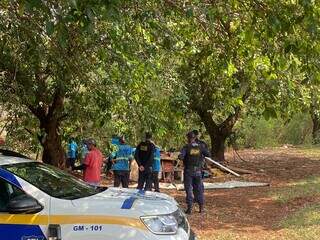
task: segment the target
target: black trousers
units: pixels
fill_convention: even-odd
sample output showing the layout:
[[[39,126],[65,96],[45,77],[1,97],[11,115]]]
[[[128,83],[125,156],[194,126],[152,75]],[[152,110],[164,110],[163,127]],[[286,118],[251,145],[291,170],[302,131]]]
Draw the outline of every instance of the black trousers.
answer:
[[[151,169],[146,169],[143,171],[139,171],[139,173],[138,184],[137,189],[142,190],[142,189],[146,191],[151,191],[152,189],[152,173]]]
[[[155,191],[156,192],[160,192],[159,184],[159,180],[158,175],[159,177],[159,172],[152,172],[152,179]]]
[[[129,171],[125,170],[114,170],[114,187],[120,187],[120,185],[121,183],[123,188],[128,188],[129,184]]]
[[[185,168],[184,173],[184,185],[186,193],[186,202],[188,206],[188,207],[192,207],[194,201],[200,205],[204,205],[204,188],[202,180],[202,176],[201,171],[191,171]]]
[[[75,166],[76,158],[68,158],[67,160],[68,168],[70,165],[73,169]]]

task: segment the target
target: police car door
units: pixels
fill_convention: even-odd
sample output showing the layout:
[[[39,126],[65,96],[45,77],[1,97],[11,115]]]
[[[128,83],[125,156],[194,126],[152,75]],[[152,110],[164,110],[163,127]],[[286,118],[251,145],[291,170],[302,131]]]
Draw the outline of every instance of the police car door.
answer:
[[[11,183],[0,176],[0,227],[1,239],[6,240],[47,240],[46,235],[48,224],[48,217],[46,208],[37,200],[31,196],[27,194],[20,188]]]

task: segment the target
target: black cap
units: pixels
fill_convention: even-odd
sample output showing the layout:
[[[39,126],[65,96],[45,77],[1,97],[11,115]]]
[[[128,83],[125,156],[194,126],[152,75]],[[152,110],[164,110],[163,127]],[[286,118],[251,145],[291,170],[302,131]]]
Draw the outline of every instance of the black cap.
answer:
[[[148,132],[146,132],[145,137],[147,139],[152,139],[152,133]]]
[[[195,129],[191,131],[196,135],[194,136],[198,136],[199,135],[199,131]]]
[[[93,138],[89,138],[87,141],[87,145],[91,145],[96,146],[96,142]]]
[[[186,134],[186,135],[189,140],[191,139],[195,139],[196,137],[196,136],[193,131],[191,131]]]

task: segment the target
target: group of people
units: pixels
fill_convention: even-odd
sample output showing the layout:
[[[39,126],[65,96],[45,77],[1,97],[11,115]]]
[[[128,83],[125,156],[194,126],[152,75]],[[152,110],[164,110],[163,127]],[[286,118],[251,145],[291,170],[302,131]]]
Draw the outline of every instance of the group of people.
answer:
[[[146,133],[144,141],[140,142],[135,149],[128,145],[124,137],[114,138],[113,143],[117,148],[112,152],[106,161],[113,173],[114,179],[114,187],[119,187],[128,188],[129,184],[130,170],[131,162],[135,159],[139,169],[138,184],[137,188],[141,190],[151,191],[153,186],[156,192],[160,192],[158,175],[161,170],[160,155],[160,148],[153,142],[151,133]],[[205,162],[205,157],[210,157],[207,144],[199,139],[199,134],[196,129],[187,133],[187,143],[180,152],[179,159],[183,161],[184,169],[184,184],[186,195],[186,202],[187,206],[186,213],[191,214],[194,202],[199,204],[199,213],[204,212],[204,187],[202,179],[202,173]],[[94,139],[89,139],[84,141],[81,151],[81,164],[75,167],[75,161],[78,154],[78,146],[72,138],[68,145],[68,161],[72,170],[83,170],[84,173],[83,178],[87,183],[96,187],[100,185],[101,179],[101,170],[104,160],[103,154],[97,147]]]
[[[159,183],[159,172],[161,171],[160,154],[160,149],[152,140],[152,133],[145,133],[145,140],[140,143],[136,148],[132,148],[131,146],[127,145],[124,136],[120,137],[114,138],[112,143],[116,148],[105,161],[101,152],[97,147],[94,139],[88,139],[83,141],[83,145],[80,154],[78,150],[78,146],[73,138],[69,139],[68,150],[68,164],[72,170],[83,170],[84,173],[83,178],[86,182],[94,186],[98,186],[101,181],[101,171],[104,161],[109,167],[109,169],[113,171],[114,181],[114,187],[120,187],[120,185],[124,188],[129,188],[129,180],[132,160],[135,159],[138,165],[139,170],[138,185],[138,189],[147,191],[151,191],[153,185],[156,192],[160,192]],[[81,158],[81,165],[75,166],[76,159]]]
[[[156,192],[160,191],[159,185],[159,181],[158,176],[161,169],[160,158],[160,148],[152,141],[152,137],[151,133],[146,133],[145,140],[140,143],[135,149],[128,145],[127,145],[124,137],[120,137],[118,143],[114,140],[114,145],[116,146],[116,150],[110,155],[108,159],[114,176],[114,187],[119,187],[121,184],[123,188],[127,188],[129,184],[130,168],[132,159],[135,159],[139,169],[138,186],[137,188],[142,190],[151,191],[153,185]]]

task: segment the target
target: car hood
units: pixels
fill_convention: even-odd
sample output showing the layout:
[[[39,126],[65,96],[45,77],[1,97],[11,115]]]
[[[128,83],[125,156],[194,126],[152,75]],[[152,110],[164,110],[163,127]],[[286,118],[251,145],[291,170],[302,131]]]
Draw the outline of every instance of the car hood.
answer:
[[[108,188],[108,189],[98,194],[89,197],[73,200],[71,201],[76,208],[85,210],[86,213],[97,214],[125,215],[125,216],[129,215],[132,217],[138,217],[150,215],[155,215],[168,214],[176,211],[178,207],[177,202],[171,197],[165,194],[146,191],[141,191],[134,189]]]

